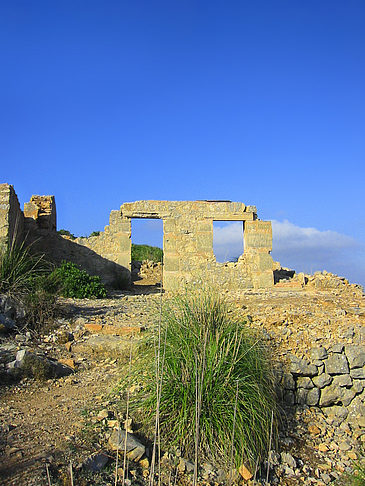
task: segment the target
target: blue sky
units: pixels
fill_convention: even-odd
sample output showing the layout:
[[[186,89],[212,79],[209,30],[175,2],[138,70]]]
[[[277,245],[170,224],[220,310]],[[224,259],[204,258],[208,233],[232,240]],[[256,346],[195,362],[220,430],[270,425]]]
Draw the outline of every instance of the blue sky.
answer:
[[[59,226],[82,236],[107,225],[110,209],[117,209],[123,202],[144,199],[228,199],[256,205],[261,219],[274,220],[274,257],[286,266],[308,271],[326,269],[365,284],[364,166],[365,162],[365,2],[359,1],[193,1],[61,1],[0,1],[0,180],[13,184],[22,204],[33,194],[55,194]],[[136,225],[134,240],[156,242],[163,231],[154,224]],[[219,232],[216,253],[226,252],[221,245],[237,245],[237,230],[231,224]]]

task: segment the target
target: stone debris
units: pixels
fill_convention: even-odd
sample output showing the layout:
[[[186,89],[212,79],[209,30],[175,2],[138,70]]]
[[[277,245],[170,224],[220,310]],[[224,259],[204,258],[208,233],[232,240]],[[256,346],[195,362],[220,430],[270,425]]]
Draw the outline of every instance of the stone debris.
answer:
[[[309,289],[307,284],[299,289],[245,290],[226,293],[227,297],[250,327],[265,331],[265,342],[273,351],[279,394],[283,399],[283,424],[276,449],[270,452],[269,460],[259,465],[257,471],[244,464],[253,477],[244,484],[264,485],[269,464],[269,484],[278,486],[335,484],[343,474],[351,470],[354,461],[361,456],[361,450],[365,443],[365,371],[364,367],[365,319],[363,294],[357,287],[344,284],[341,279],[341,284],[324,290]],[[108,444],[123,450],[124,442],[117,429],[126,417],[115,414],[123,394],[110,393],[119,376],[121,363],[128,363],[131,339],[136,343],[142,333],[130,335],[113,335],[89,332],[87,324],[94,324],[99,330],[107,326],[150,329],[155,323],[152,310],[158,307],[161,297],[159,293],[142,294],[138,288],[134,292],[116,293],[112,299],[91,300],[61,299],[67,313],[58,323],[58,327],[34,343],[30,336],[9,334],[0,337],[0,370],[8,376],[9,362],[21,362],[28,356],[40,356],[53,363],[71,359],[75,367],[71,375],[39,382],[25,377],[5,387],[0,407],[1,428],[0,439],[0,453],[4,453],[4,460],[0,457],[0,475],[12,470],[10,465],[30,459],[33,455],[46,450],[56,455],[54,444],[66,441],[70,450],[78,450],[77,461],[74,452],[52,461],[67,468],[71,459],[83,467],[74,470],[78,474],[87,469],[88,460],[98,468],[98,453],[115,460],[115,448],[109,455],[104,452]],[[149,481],[151,449],[137,439],[138,426],[134,425],[127,437],[137,441],[128,452],[135,465],[126,472],[126,484],[144,484]],[[188,485],[195,465],[180,454],[170,453],[161,460],[162,484],[174,484],[177,465],[182,472],[177,478]],[[198,478],[205,485],[229,484],[230,476],[208,463],[198,464]],[[44,459],[28,470],[26,479],[19,479],[21,473],[12,472],[12,479],[3,484],[46,484]],[[84,443],[80,431],[95,430],[92,449]],[[107,474],[108,467],[102,466],[96,472],[91,465],[89,472],[95,479]],[[232,475],[233,484],[242,484],[242,477]]]

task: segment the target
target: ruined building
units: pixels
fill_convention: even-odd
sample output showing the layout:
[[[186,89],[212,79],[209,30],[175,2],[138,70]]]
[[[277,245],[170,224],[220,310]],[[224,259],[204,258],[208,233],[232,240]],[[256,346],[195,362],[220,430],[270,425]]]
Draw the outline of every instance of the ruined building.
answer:
[[[57,234],[55,200],[53,196],[32,196],[22,212],[14,188],[8,184],[0,184],[0,244],[10,241],[14,238],[19,241],[26,238],[39,251],[46,253],[48,257],[57,262],[68,260],[78,264],[92,274],[99,275],[106,284],[121,286],[130,283],[131,253],[131,218],[163,219],[163,250],[164,254],[163,277],[163,285],[165,289],[173,289],[184,283],[197,278],[207,279],[226,289],[243,288],[268,288],[273,286],[273,261],[270,253],[272,249],[272,235],[271,222],[262,221],[257,218],[256,206],[247,206],[241,202],[219,201],[140,201],[122,204],[119,210],[111,211],[109,224],[99,236],[72,240]],[[213,221],[241,221],[244,241],[244,253],[239,257],[237,262],[217,263],[213,251]]]

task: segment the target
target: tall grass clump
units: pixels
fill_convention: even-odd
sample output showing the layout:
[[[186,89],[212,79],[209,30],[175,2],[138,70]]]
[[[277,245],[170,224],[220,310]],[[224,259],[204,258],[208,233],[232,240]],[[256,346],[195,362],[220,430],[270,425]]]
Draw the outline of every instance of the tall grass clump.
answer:
[[[31,253],[31,246],[26,246],[24,242],[18,245],[14,242],[6,246],[6,244],[0,248],[0,293],[6,293],[14,295],[19,294],[26,293],[32,290],[34,279],[46,274],[50,272],[50,264],[46,262],[43,255],[35,255]]]
[[[274,383],[268,354],[259,336],[246,326],[245,322],[238,318],[224,299],[212,290],[185,294],[174,298],[163,305],[159,329],[161,350],[159,366],[161,381],[157,388],[154,361],[157,347],[152,342],[145,344],[144,352],[147,361],[140,362],[146,375],[139,406],[142,402],[142,417],[152,427],[154,412],[158,404],[159,418],[159,428],[163,445],[177,445],[185,456],[195,459],[204,457],[218,464],[229,466],[232,459],[237,468],[243,463],[252,466],[267,455],[271,435],[276,436],[276,413]]]
[[[7,294],[19,308],[25,310],[25,316],[21,318],[21,322],[17,322],[19,328],[26,328],[38,332],[44,331],[48,326],[52,325],[56,312],[56,303],[59,284],[57,280],[51,276],[52,266],[45,258],[43,254],[34,254],[32,251],[32,246],[23,242],[18,246],[14,240],[7,246],[0,247],[0,294]]]

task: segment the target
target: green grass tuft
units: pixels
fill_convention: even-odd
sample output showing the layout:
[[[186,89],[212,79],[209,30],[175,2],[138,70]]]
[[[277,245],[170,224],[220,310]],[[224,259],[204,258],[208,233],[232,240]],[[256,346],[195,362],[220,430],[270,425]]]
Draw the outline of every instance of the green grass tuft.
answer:
[[[196,417],[199,417],[199,457],[206,457],[218,464],[229,465],[233,443],[233,456],[236,467],[243,463],[253,466],[257,460],[262,460],[268,453],[272,415],[274,419],[273,427],[275,444],[276,426],[276,404],[274,382],[270,363],[267,352],[258,336],[236,317],[225,300],[211,290],[176,297],[165,304],[162,311],[161,334],[161,352],[162,384],[159,410],[161,436],[164,446],[175,445],[182,449],[184,455],[193,459],[196,440]],[[146,375],[141,396],[135,402],[142,407],[142,416],[146,424],[152,427],[156,405],[156,377],[154,364],[156,349],[151,340],[143,350],[146,360],[137,364],[137,376]],[[201,397],[197,415],[197,394]]]

